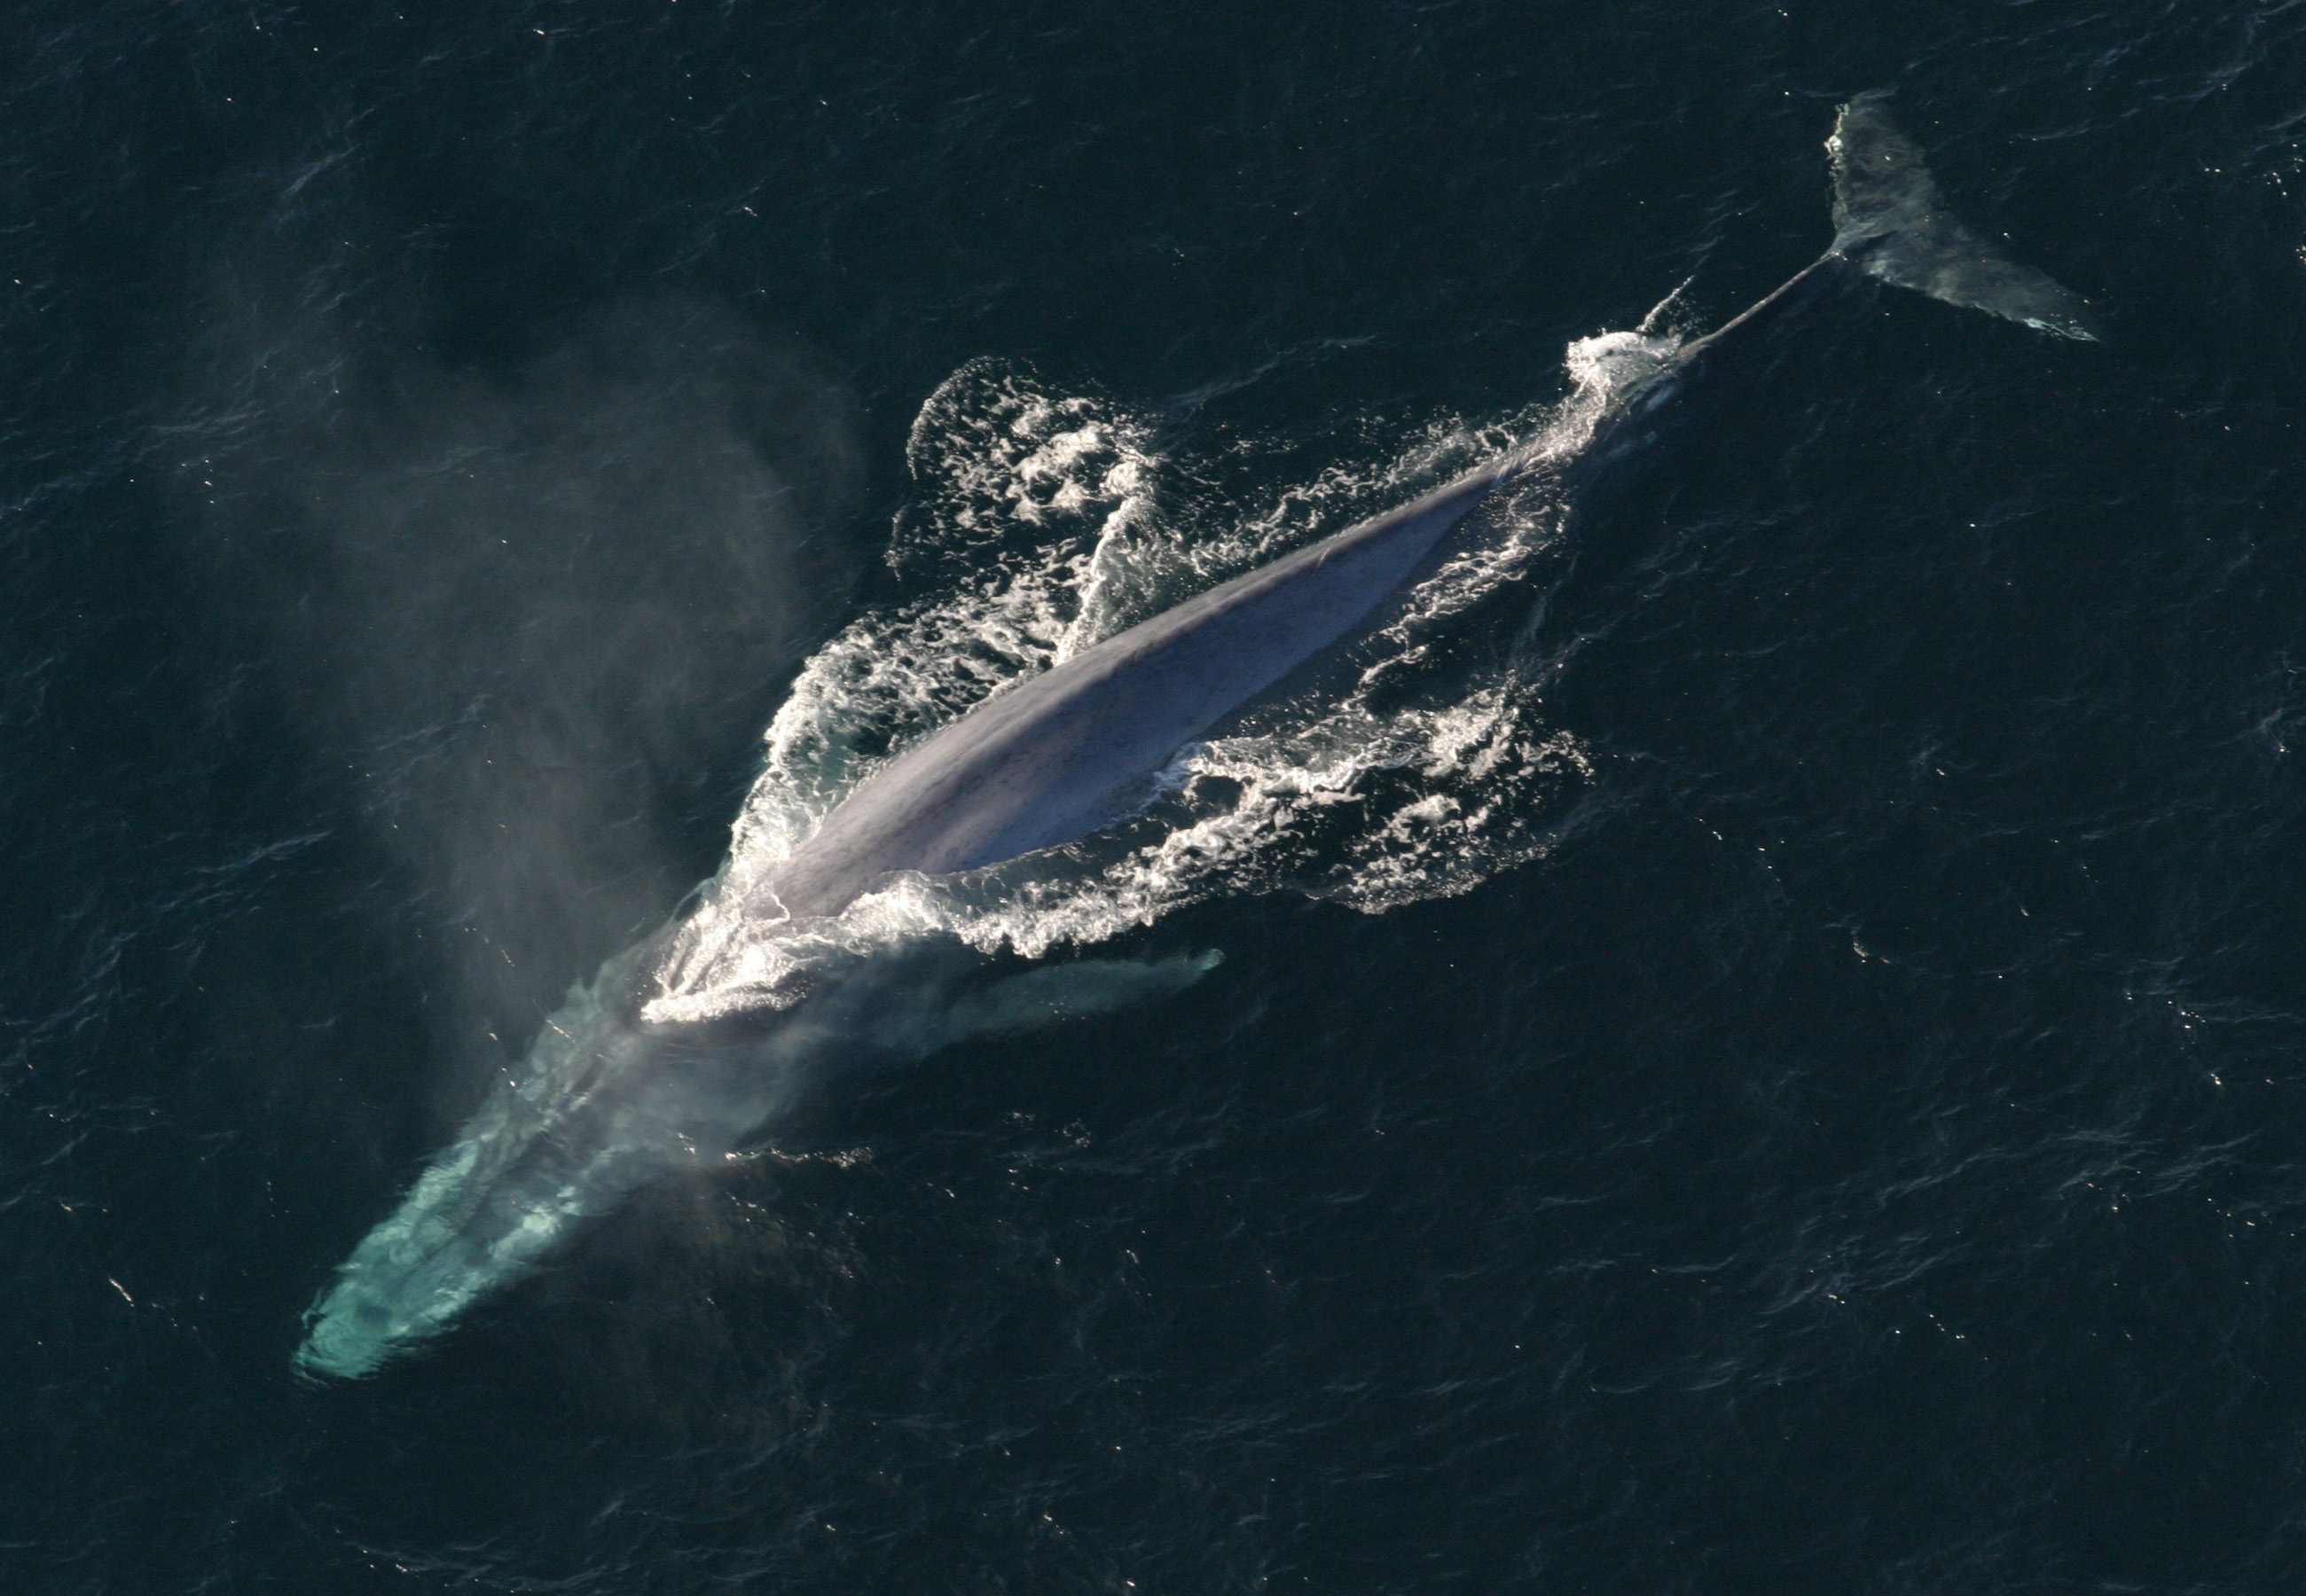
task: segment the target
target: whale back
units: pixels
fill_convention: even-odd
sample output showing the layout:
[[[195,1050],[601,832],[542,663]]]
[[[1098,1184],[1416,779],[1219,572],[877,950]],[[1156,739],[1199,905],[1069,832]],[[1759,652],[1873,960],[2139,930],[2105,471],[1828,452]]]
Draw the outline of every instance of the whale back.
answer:
[[[778,904],[795,917],[835,914],[879,880],[897,871],[944,875],[978,869],[1091,834],[1145,799],[1157,773],[1183,748],[1320,653],[1355,635],[1381,602],[1410,579],[1466,516],[1518,469],[1517,462],[1492,463],[1448,486],[1234,579],[1097,644],[985,703],[876,772],[847,798],[765,883]]]

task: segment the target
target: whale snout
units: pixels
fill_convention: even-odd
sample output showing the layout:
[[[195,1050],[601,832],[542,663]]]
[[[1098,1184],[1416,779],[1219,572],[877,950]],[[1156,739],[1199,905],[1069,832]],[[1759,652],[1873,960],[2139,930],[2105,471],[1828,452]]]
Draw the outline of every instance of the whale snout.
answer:
[[[453,1144],[423,1170],[396,1211],[363,1239],[310,1310],[295,1366],[309,1376],[352,1378],[369,1374],[446,1330],[479,1299],[529,1273],[582,1222],[613,1207],[637,1186],[697,1160],[699,1113],[711,1119],[718,1105],[698,1091],[697,1071],[680,1067],[679,1049],[594,1007],[572,1006],[546,1028],[548,1038],[524,1067],[521,1086],[500,1086]]]

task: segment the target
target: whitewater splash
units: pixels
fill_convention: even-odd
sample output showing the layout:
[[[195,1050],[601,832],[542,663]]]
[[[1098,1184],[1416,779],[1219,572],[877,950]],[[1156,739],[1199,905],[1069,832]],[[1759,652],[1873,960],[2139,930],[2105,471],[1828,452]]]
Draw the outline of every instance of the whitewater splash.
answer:
[[[900,524],[890,559],[902,576],[947,577],[945,589],[891,612],[861,617],[809,661],[768,732],[764,766],[736,824],[729,860],[672,939],[647,1019],[690,1022],[785,1005],[820,961],[934,933],[1030,959],[1104,940],[1214,895],[1293,887],[1372,912],[1471,887],[1541,851],[1550,797],[1589,773],[1576,740],[1543,726],[1535,697],[1512,665],[1477,666],[1452,655],[1448,626],[1523,576],[1559,530],[1565,506],[1542,469],[1507,499],[1491,525],[1411,593],[1337,691],[1269,708],[1231,733],[1186,748],[1165,777],[1168,800],[1151,823],[1000,868],[995,890],[972,880],[900,876],[828,922],[761,922],[743,907],[850,790],[895,754],[988,697],[1195,593],[1383,506],[1413,497],[1516,446],[1562,463],[1575,458],[1613,400],[1670,362],[1678,340],[1645,333],[1610,333],[1571,346],[1567,399],[1476,425],[1454,417],[1428,423],[1377,466],[1336,465],[1260,508],[1196,500],[1190,488],[1207,474],[1150,452],[1151,425],[1094,397],[1048,394],[1028,369],[980,361],[952,376],[922,408],[908,451],[918,498]]]
[[[915,1059],[962,1038],[1104,1011],[1181,989],[1215,965],[1215,954],[1122,961],[1077,952],[1216,894],[1296,889],[1371,912],[1458,892],[1543,851],[1547,818],[1590,772],[1579,745],[1543,724],[1537,699],[1512,663],[1460,657],[1450,627],[1525,573],[1558,532],[1565,508],[1545,465],[1575,459],[1614,401],[1671,360],[1674,339],[1618,332],[1571,346],[1567,399],[1475,426],[1454,418],[1425,425],[1374,469],[1337,465],[1264,505],[1234,504],[1196,489],[1218,474],[1159,455],[1148,422],[1097,397],[1052,394],[1025,368],[978,362],[953,374],[924,405],[908,443],[917,499],[897,526],[891,563],[924,597],[855,622],[811,659],[768,731],[764,766],[735,824],[729,859],[681,920],[609,963],[547,1022],[529,1056],[355,1250],[314,1309],[297,1364],[307,1373],[358,1376],[444,1328],[483,1296],[533,1270],[576,1226],[670,1172],[713,1165],[764,1131],[825,1066],[857,1055]],[[1237,730],[1181,752],[1151,811],[1097,838],[1014,861],[974,879],[900,875],[825,920],[764,919],[745,910],[759,886],[872,770],[980,702],[1218,582],[1518,445],[1540,463],[1472,540],[1405,597],[1333,690],[1268,707]],[[1042,960],[1068,949],[1076,956],[994,979],[986,954]]]

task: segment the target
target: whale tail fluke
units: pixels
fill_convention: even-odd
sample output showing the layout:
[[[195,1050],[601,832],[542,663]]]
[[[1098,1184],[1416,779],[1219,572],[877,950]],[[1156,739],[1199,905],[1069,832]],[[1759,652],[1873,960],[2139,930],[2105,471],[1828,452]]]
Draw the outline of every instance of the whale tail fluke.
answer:
[[[1918,149],[1887,112],[1888,90],[1858,95],[1843,107],[1828,144],[1834,181],[1835,253],[1878,278],[1959,305],[1977,309],[2062,337],[2091,341],[2100,337],[2098,324],[2082,298],[2046,275],[2013,260],[1945,209]]]

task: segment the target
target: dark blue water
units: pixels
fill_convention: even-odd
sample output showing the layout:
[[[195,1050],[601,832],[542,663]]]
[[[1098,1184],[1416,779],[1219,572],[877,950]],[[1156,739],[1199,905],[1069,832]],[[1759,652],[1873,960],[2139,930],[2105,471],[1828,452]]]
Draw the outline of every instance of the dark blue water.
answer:
[[[2306,1569],[2306,10],[2293,4],[775,6],[19,4],[0,52],[0,904],[1,1585],[22,1592],[2294,1592]],[[647,1195],[425,1353],[351,1385],[292,1376],[303,1310],[563,996],[716,868],[788,685],[840,627],[971,581],[968,559],[888,564],[936,493],[907,449],[926,400],[975,360],[1129,418],[1189,542],[1455,429],[1507,426],[1562,397],[1565,344],[1638,320],[1684,278],[1683,325],[1712,326],[1805,265],[1829,238],[1822,141],[1840,98],[1883,84],[1969,219],[2091,298],[2109,340],[2076,346],[1889,290],[1835,305],[1480,615],[1467,653],[1512,651],[1523,707],[1577,756],[1503,826],[1530,845],[1461,892],[1346,902],[1311,854],[1097,944],[1131,958],[1216,948],[1226,962],[1172,1001],[825,1080],[758,1159]]]

